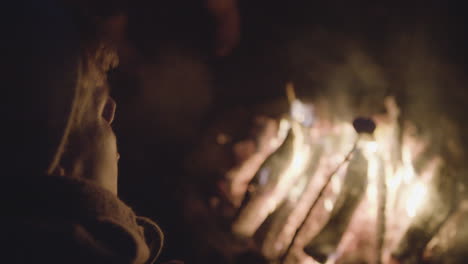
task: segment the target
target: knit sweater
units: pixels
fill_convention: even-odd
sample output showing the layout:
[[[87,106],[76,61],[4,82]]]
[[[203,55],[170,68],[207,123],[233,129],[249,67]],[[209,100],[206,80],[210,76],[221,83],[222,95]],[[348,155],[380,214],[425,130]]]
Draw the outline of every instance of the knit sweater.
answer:
[[[86,180],[71,179],[63,177],[41,176],[21,183],[17,182],[6,191],[2,192],[2,204],[5,204],[1,219],[3,230],[1,238],[2,259],[1,263],[92,263],[141,264],[154,263],[162,246],[163,235],[158,226],[148,219],[137,217],[132,209],[110,192]]]

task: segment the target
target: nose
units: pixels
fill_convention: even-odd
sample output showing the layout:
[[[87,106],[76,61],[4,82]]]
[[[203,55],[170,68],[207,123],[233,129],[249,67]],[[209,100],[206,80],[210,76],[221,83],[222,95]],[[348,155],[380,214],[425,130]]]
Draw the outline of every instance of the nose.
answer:
[[[115,116],[116,107],[116,103],[114,99],[110,97],[108,97],[106,104],[103,111],[102,116],[109,124],[112,124],[113,121]]]

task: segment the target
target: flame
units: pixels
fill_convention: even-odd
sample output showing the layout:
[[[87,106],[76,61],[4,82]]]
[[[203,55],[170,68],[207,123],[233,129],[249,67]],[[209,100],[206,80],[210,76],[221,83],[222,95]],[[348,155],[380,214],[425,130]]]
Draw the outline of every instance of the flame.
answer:
[[[413,169],[412,163],[412,159],[410,150],[408,146],[404,145],[403,144],[402,151],[403,166],[401,167],[402,179],[405,183],[410,183],[415,176],[414,167]]]
[[[333,203],[334,202],[330,199],[325,199],[324,202],[324,209],[325,207],[326,211],[331,212],[334,206]]]
[[[293,147],[293,152],[287,167],[281,171],[277,181],[274,185],[269,187],[253,198],[250,201],[233,224],[232,228],[235,233],[247,237],[251,237],[267,216],[271,214],[285,198],[295,201],[299,199],[301,189],[305,188],[305,183],[297,182],[297,180],[302,174],[306,168],[311,155],[311,150],[307,143],[307,139],[306,132],[303,128],[297,121],[284,118],[280,122],[278,135],[273,144],[281,145],[280,141],[283,143],[290,128],[294,132]]]
[[[282,118],[279,123],[278,131],[277,136],[270,141],[270,142],[272,149],[277,149],[285,139],[287,136],[288,132],[291,127],[290,123],[287,119],[283,118]]]
[[[300,101],[296,99],[296,100],[292,101],[291,106],[290,114],[293,119],[302,124],[306,126],[310,126],[313,124],[314,120],[313,107],[310,105],[305,104]]]
[[[415,217],[418,211],[423,205],[428,192],[427,188],[424,183],[418,182],[412,186],[409,197],[407,199],[405,205],[406,212],[408,216],[412,218]]]
[[[297,99],[293,84],[289,82],[286,86],[286,93],[290,106],[290,114],[292,119],[298,122],[303,125],[307,126],[311,126],[314,122],[314,115],[315,117],[313,105],[304,103]]]

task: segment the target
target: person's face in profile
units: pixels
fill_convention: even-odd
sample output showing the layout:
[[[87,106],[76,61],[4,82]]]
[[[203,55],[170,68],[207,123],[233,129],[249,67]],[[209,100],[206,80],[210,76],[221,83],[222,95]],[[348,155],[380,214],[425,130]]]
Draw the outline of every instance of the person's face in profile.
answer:
[[[85,163],[87,167],[86,170],[88,174],[84,178],[90,178],[96,181],[101,186],[111,191],[115,194],[117,193],[118,162],[119,154],[117,150],[116,137],[111,126],[115,116],[116,104],[109,94],[109,89],[107,85],[101,87],[97,87],[94,96],[95,101],[90,106],[90,112],[89,121],[91,125],[89,128],[90,137],[89,152],[89,160]]]
[[[110,191],[117,195],[118,162],[119,154],[117,150],[116,137],[111,126],[115,116],[116,102],[110,97],[108,85],[104,83],[103,85],[95,85],[87,87],[85,99],[77,102],[82,114],[77,123],[77,127],[72,133],[69,139],[68,152],[63,163],[63,172],[64,176],[89,180]]]

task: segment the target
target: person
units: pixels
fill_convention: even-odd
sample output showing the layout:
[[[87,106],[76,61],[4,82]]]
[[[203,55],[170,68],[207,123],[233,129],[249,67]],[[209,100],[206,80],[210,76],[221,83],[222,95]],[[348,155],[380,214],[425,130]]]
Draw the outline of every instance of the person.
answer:
[[[0,45],[3,52],[2,63],[2,153],[3,185],[6,189],[0,193],[3,211],[1,223],[4,228],[1,238],[3,263],[154,263],[160,254],[163,243],[163,233],[151,219],[137,216],[131,208],[118,198],[118,153],[115,135],[112,128],[116,107],[115,101],[110,97],[106,74],[108,70],[117,65],[118,59],[115,46],[109,40],[109,33],[76,12],[69,1],[60,2],[52,0],[20,0],[9,3],[4,6],[1,24],[4,37]],[[216,54],[223,57],[234,47],[238,40],[239,20],[233,0],[219,1],[208,1],[206,7],[211,10],[219,24]]]
[[[118,154],[115,134],[111,127],[117,105],[109,95],[106,72],[117,64],[117,57],[112,47],[91,24],[84,23],[67,8],[51,0],[33,1],[21,1],[7,4],[1,24],[4,37],[1,46],[4,55],[2,61],[2,129],[2,164],[3,174],[2,209],[2,263],[154,263],[162,247],[163,236],[158,226],[148,218],[140,217],[117,196]]]

